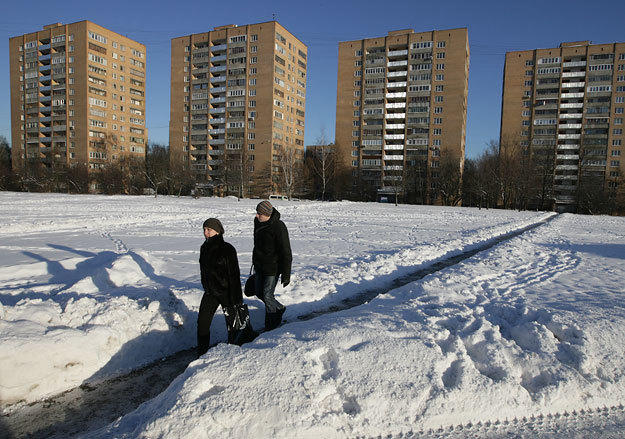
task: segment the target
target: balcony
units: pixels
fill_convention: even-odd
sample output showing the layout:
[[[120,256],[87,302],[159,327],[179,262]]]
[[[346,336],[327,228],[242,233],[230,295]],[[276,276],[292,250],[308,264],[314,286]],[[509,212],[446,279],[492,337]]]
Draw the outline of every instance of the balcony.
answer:
[[[405,98],[406,96],[406,92],[396,92],[392,93],[387,93],[386,96],[387,99],[401,98]]]
[[[403,81],[401,82],[387,82],[387,88],[404,88],[407,86],[407,82]]]
[[[383,158],[385,161],[390,160],[392,161],[393,160],[403,161],[404,159],[404,155],[384,155]]]
[[[49,65],[43,65],[39,67],[39,71],[45,74],[45,72],[50,72],[51,68],[51,66]]]
[[[564,72],[560,75],[564,78],[579,77],[585,77],[585,71],[581,71],[579,72]]]
[[[562,88],[581,88],[585,87],[585,82],[572,82],[568,83],[562,83]]]
[[[209,134],[214,135],[223,134],[225,133],[225,129],[221,128],[217,129],[211,129],[209,130]]]
[[[219,108],[211,108],[209,111],[210,114],[216,114],[225,113],[225,107],[221,107]]]
[[[582,134],[558,134],[558,138],[559,140],[568,139],[580,139],[581,135]]]
[[[396,71],[394,72],[389,72],[387,73],[387,77],[406,77],[407,75],[407,71]]]
[[[225,82],[226,80],[226,76],[214,76],[216,77],[211,77],[210,80],[211,83],[218,83]]]
[[[225,143],[225,139],[209,139],[208,141],[210,146],[217,145],[224,145]],[[211,152],[210,152],[211,154],[213,153]]]
[[[38,58],[39,61],[43,63],[48,62],[51,60],[51,55],[49,54],[45,54],[47,55],[40,55]]]
[[[387,113],[386,115],[386,119],[405,119],[405,113]]]
[[[557,145],[557,150],[560,151],[578,150],[579,149],[579,145],[577,144],[564,144],[560,145]]]
[[[226,66],[214,66],[216,67],[211,67],[210,70],[211,73],[224,72],[228,69],[227,68]],[[224,79],[225,81],[225,78]]]
[[[560,95],[562,99],[573,99],[584,98],[584,94],[583,92],[581,93],[563,93]]]
[[[565,124],[559,124],[558,127],[560,129],[576,129],[574,130],[580,129],[582,128],[582,124],[574,124],[569,123]]]
[[[567,108],[583,108],[583,103],[561,103],[559,107],[564,109]]]
[[[226,55],[217,55],[219,56],[215,56],[211,57],[210,61],[213,63],[222,62],[226,60],[227,59]]]
[[[405,135],[403,134],[386,134],[384,137],[385,140],[403,140],[405,137]]]
[[[224,86],[220,87],[213,87],[209,90],[211,94],[214,94],[223,93],[226,91],[226,87]]]
[[[27,143],[30,144],[39,144],[40,141],[38,136],[33,138],[27,138]]]
[[[215,52],[225,51],[227,48],[227,44],[221,44],[219,45],[215,45],[210,47],[210,51],[214,53]]]
[[[392,144],[388,144],[384,145],[384,151],[389,151],[393,150],[394,151],[399,150],[403,151],[404,149],[404,145]]]
[[[408,62],[407,60],[402,60],[398,61],[392,61],[387,63],[387,67],[398,67],[407,66]]]
[[[383,170],[388,171],[399,171],[403,170],[403,166],[395,165],[391,165],[393,166],[384,166]],[[390,180],[399,181],[401,180],[401,176],[384,176],[385,181],[386,180]]]
[[[386,129],[391,130],[395,130],[399,129],[403,130],[405,128],[405,124],[387,124],[386,127]]]
[[[215,98],[211,98],[209,102],[212,104],[217,104],[226,102],[226,98],[224,97],[219,97]]]
[[[584,116],[580,113],[567,113],[563,114],[560,114],[560,119],[580,119]]]
[[[562,64],[562,67],[565,68],[581,67],[585,67],[586,65],[586,61],[575,61],[573,62],[566,62]]]
[[[43,44],[38,46],[38,50],[41,52],[45,52],[50,50],[51,46],[50,44]]]
[[[578,165],[572,165],[569,164],[565,165],[556,165],[556,170],[573,170],[577,171],[578,169]]]
[[[385,108],[389,109],[398,108],[404,108],[406,107],[406,103],[404,102],[400,102],[396,103],[387,103],[385,106]]]
[[[209,122],[212,125],[224,124],[225,122],[225,118],[221,117],[223,118],[215,118],[209,119],[208,123]]]
[[[579,155],[571,154],[557,154],[557,160],[579,160]]]
[[[208,150],[207,153],[209,156],[213,156],[222,155],[224,154],[224,150],[214,149],[212,150]]]
[[[389,51],[388,53],[388,57],[394,57],[403,56],[407,56],[408,54],[408,50],[395,50],[393,51]]]
[[[41,83],[47,85],[49,85],[51,82],[51,76],[49,75],[43,75],[38,78]]]

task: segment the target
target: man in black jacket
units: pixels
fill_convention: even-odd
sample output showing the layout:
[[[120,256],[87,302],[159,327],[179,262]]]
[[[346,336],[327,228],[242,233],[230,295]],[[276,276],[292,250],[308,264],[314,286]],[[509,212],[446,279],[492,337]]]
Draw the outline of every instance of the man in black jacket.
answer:
[[[254,238],[253,261],[255,273],[255,295],[265,303],[265,330],[271,330],[280,325],[286,307],[275,299],[274,292],[280,277],[283,288],[287,286],[290,282],[292,255],[287,228],[280,218],[280,213],[272,206],[270,202],[265,200],[258,204],[256,210],[256,216],[254,220]]]
[[[202,285],[205,291],[202,297],[198,317],[197,338],[198,342],[197,351],[198,355],[202,355],[208,350],[210,341],[210,328],[213,317],[219,305],[226,308],[243,302],[240,278],[240,272],[236,250],[232,245],[224,241],[223,237],[224,229],[220,221],[214,218],[209,218],[203,224],[205,240],[201,247],[199,259]]]

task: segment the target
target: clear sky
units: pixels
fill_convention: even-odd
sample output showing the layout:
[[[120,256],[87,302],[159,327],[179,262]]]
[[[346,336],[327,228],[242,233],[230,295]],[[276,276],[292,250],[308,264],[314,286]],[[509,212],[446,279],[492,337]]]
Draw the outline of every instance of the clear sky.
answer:
[[[67,23],[88,20],[142,43],[147,47],[146,111],[149,140],[168,144],[170,68],[170,40],[175,37],[213,30],[215,26],[230,24],[242,25],[270,21],[274,18],[308,46],[308,68],[305,131],[305,144],[314,144],[323,130],[327,139],[334,140],[338,42],[384,36],[391,30],[412,29],[417,32],[467,27],[471,52],[470,63],[466,155],[471,158],[477,157],[489,141],[498,139],[499,134],[504,56],[507,51],[557,47],[561,42],[587,40],[597,43],[625,42],[625,0],[516,1],[498,0],[477,1],[435,0],[348,0],[320,1],[252,0],[158,1],[154,0],[52,1],[32,0],[25,3],[18,1],[4,2],[0,19],[2,69],[0,73],[0,134],[10,139],[10,98],[8,38],[40,30],[45,25],[58,22]]]

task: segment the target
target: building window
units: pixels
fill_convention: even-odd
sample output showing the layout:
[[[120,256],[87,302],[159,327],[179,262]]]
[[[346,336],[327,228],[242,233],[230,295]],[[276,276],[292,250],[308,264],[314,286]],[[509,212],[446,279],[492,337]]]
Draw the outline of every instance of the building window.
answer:
[[[438,42],[437,43],[437,48],[445,48],[446,46],[446,42],[444,41],[440,41]]]
[[[436,85],[435,87],[435,91],[438,92],[443,92],[444,90],[444,85]]]
[[[438,74],[435,76],[435,80],[438,81],[443,81],[444,79],[444,74]]]

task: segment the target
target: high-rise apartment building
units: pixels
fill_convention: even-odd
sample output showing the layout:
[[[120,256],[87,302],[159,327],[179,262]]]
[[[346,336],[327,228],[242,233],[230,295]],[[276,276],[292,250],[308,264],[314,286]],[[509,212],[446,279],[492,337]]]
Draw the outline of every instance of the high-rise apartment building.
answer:
[[[84,166],[92,173],[125,156],[144,160],[148,135],[145,125],[145,75],[146,51],[144,45],[88,21],[83,21],[65,25],[59,23],[43,27],[41,31],[10,38],[11,125],[12,129],[12,157],[14,170],[43,165],[48,168]]]
[[[452,160],[461,171],[464,159],[469,67],[469,50],[467,28],[416,33],[412,30],[391,31],[386,37],[372,38],[339,43],[337,104],[336,111],[336,143],[345,166],[351,168],[355,190],[359,190],[369,199],[386,197],[391,194],[398,194],[408,201],[436,202],[442,160]]]
[[[172,39],[170,131],[170,161],[174,164],[181,164],[192,173],[196,182],[211,185],[228,193],[247,196],[286,191],[285,186],[290,184],[289,174],[295,161],[303,161],[307,57],[307,47],[276,21],[240,26],[232,25],[217,27],[212,31]]]
[[[510,52],[506,54],[504,77],[500,148],[521,147],[532,160],[535,175],[543,181],[542,195],[546,198],[541,204],[543,208],[555,208],[562,211],[574,210],[579,196],[579,188],[585,185],[601,185],[615,189],[619,178],[625,169],[625,160],[621,159],[625,110],[625,43],[592,45],[589,41],[563,43],[557,48]]]

